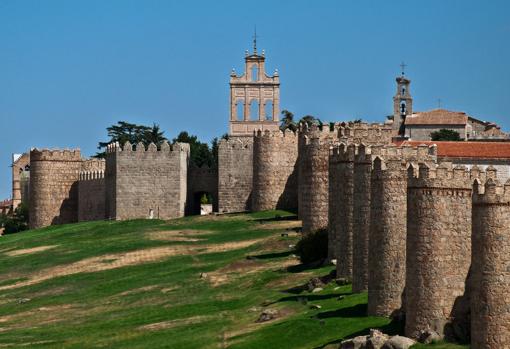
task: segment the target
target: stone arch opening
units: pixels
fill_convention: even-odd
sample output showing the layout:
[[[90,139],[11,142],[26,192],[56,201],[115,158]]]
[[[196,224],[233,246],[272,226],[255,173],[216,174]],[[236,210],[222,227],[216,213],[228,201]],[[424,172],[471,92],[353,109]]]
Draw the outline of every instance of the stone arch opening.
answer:
[[[236,101],[236,111],[235,120],[244,120],[244,115],[245,103],[243,99],[240,99]]]
[[[259,118],[259,102],[257,99],[253,99],[250,103],[250,120],[258,120]]]
[[[191,212],[189,213],[192,215],[203,215],[212,214],[213,210],[214,197],[212,193],[205,191],[198,191],[193,193],[192,198]]]
[[[265,115],[265,119],[268,120],[273,120],[274,116],[273,115],[273,101],[271,100],[267,100],[264,105]]]

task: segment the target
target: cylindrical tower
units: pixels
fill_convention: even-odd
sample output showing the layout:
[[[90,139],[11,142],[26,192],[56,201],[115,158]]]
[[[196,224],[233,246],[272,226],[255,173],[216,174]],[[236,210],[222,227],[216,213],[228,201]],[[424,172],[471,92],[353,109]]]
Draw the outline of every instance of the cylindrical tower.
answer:
[[[504,187],[490,178],[485,185],[485,193],[481,194],[481,189],[475,184],[473,199],[472,269],[471,322],[471,348],[478,349],[507,348],[510,342],[510,298],[508,290],[510,289],[510,235],[508,230],[510,226],[510,181],[506,183]]]
[[[406,259],[406,336],[416,338],[421,330],[432,329],[442,334],[449,320],[456,299],[463,296],[471,259],[471,226],[472,192],[469,175],[464,167],[451,168],[444,163],[438,167],[421,164],[418,177],[408,178],[407,240]]]
[[[297,168],[298,146],[297,136],[290,129],[283,132],[278,131],[274,132],[265,131],[257,133],[254,138],[253,159],[253,179],[252,202],[252,210],[256,211],[280,209],[294,210],[298,207],[297,188]]]
[[[371,183],[372,158],[370,149],[361,143],[358,149],[354,162],[353,181],[354,186],[353,191],[353,240],[352,291],[356,293],[367,291],[368,287],[368,275],[369,237],[370,221]]]
[[[354,160],[356,149],[354,144],[347,145],[343,144],[335,148],[331,157],[332,171],[331,176],[336,177],[330,192],[335,211],[331,210],[330,215],[336,216],[329,227],[331,237],[330,241],[334,241],[334,246],[337,262],[337,277],[352,280],[353,244],[353,216],[354,212],[353,207],[354,181]]]
[[[395,311],[402,307],[402,299],[405,283],[406,245],[407,190],[407,173],[401,159],[386,156],[387,162],[379,158],[375,158],[371,186],[371,213],[369,251],[368,306],[368,314],[372,316],[389,316]]]
[[[328,196],[329,190],[328,185],[329,173],[329,150],[331,146],[331,141],[327,139],[322,139],[319,137],[312,136],[304,146],[300,166],[301,166],[300,175],[302,175],[301,186],[299,189],[301,191],[300,212],[303,226],[302,230],[304,234],[311,233],[328,227]]]
[[[31,164],[30,171],[30,192],[29,225],[31,229],[56,224],[63,224],[77,221],[78,211],[78,188],[77,188],[82,161],[79,149],[73,150],[41,150],[33,149],[30,153],[30,160]]]

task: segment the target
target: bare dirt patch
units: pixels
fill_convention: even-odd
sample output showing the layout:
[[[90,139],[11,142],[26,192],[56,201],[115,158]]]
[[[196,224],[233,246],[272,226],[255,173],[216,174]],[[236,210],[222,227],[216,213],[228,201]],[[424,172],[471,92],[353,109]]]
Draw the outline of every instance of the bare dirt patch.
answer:
[[[264,262],[255,259],[251,260],[242,260],[234,262],[222,268],[207,274],[207,279],[213,287],[217,287],[232,281],[245,275],[268,270],[276,270],[299,264],[299,260],[292,258],[282,260],[269,262]]]
[[[63,321],[67,315],[73,313],[77,307],[77,305],[71,304],[64,304],[62,305],[57,305],[37,308],[19,313],[6,315],[0,317],[0,324],[11,323],[8,325],[3,325],[4,329],[10,329],[25,328],[36,325],[47,324]]]
[[[31,248],[14,250],[8,251],[9,252],[4,252],[5,255],[10,256],[16,256],[30,254],[36,253],[48,250],[57,247],[57,245],[48,245],[46,246],[40,246]]]
[[[249,247],[264,240],[265,239],[256,239],[218,244],[203,244],[172,246],[164,246],[132,251],[123,253],[111,254],[87,258],[71,264],[64,265],[48,268],[27,276],[27,280],[22,281],[7,285],[1,286],[0,290],[12,289],[35,284],[54,278],[80,273],[96,272],[147,263],[158,262],[171,256],[181,255],[202,254],[227,251]]]
[[[212,316],[196,316],[192,317],[186,318],[166,321],[149,324],[138,327],[139,330],[144,330],[155,331],[167,329],[181,326],[195,324],[204,322],[212,318]]]
[[[197,237],[197,236],[213,233],[209,231],[197,230],[168,230],[166,231],[159,231],[149,232],[145,235],[151,240],[165,241],[186,242],[195,242],[203,240],[203,239]]]
[[[276,229],[290,229],[299,228],[302,226],[302,222],[297,220],[293,221],[281,221],[269,222],[261,223],[257,226],[256,227],[258,228],[271,230]]]

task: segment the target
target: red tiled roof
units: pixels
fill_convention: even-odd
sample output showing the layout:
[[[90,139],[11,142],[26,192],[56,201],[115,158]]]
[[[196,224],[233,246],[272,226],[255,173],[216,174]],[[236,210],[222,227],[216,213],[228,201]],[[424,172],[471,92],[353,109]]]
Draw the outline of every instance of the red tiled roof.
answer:
[[[406,117],[405,124],[408,125],[466,125],[468,121],[468,116],[466,113],[462,112],[451,111],[443,109],[436,109],[431,111],[414,113]]]
[[[405,141],[401,142],[395,142],[399,145],[410,145],[415,147],[421,144],[431,145],[436,144],[437,146],[437,154],[439,157],[468,158],[500,159],[506,159],[510,160],[510,142],[480,142],[458,141],[457,142],[451,141]]]
[[[8,199],[1,201],[0,202],[0,208],[6,207],[10,207],[12,204],[12,200]]]

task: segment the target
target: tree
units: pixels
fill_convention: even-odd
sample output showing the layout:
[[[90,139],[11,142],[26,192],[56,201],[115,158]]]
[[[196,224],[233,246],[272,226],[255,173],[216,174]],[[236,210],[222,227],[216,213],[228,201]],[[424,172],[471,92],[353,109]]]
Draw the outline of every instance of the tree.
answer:
[[[2,216],[1,220],[0,225],[3,225],[4,229],[4,234],[10,234],[26,230],[28,229],[28,206],[22,202],[15,210],[12,216]]]
[[[106,142],[99,142],[98,149],[103,149],[111,143],[118,142],[122,145],[129,141],[133,146],[141,142],[146,146],[152,142],[158,146],[160,146],[162,142],[166,140],[164,136],[164,132],[160,130],[160,126],[154,123],[152,127],[134,124],[120,120],[118,123],[107,128],[107,133],[110,140]],[[105,158],[105,151],[96,153],[95,158]]]
[[[187,131],[182,131],[177,137],[173,139],[174,144],[175,142],[188,143],[190,146],[190,163],[198,167],[205,165],[212,167],[215,165],[216,161],[214,158],[213,154],[207,143],[203,143],[198,140],[197,136],[193,135],[189,135]]]
[[[431,140],[434,141],[461,141],[460,135],[459,132],[453,130],[447,129],[441,129],[438,131],[432,132],[431,135]]]
[[[293,113],[287,110],[282,110],[281,115],[282,113],[282,118],[280,126],[280,131],[284,131],[288,129],[295,132],[297,130],[297,126],[293,119],[294,116]]]
[[[142,140],[146,146],[150,144],[151,143],[153,143],[159,147],[163,142],[167,140],[165,136],[164,137],[164,132],[160,130],[160,126],[154,123],[153,122],[153,126],[149,129],[147,129],[144,133],[143,140]]]

